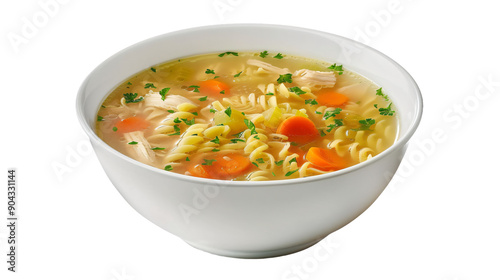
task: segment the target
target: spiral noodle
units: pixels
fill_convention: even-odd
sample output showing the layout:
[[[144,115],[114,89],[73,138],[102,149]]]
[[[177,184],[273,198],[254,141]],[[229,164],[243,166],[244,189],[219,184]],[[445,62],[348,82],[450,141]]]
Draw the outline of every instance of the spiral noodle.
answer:
[[[208,124],[195,124],[191,126],[183,133],[173,149],[163,160],[164,164],[169,165],[173,165],[178,164],[178,161],[186,159],[189,155],[200,149],[200,145],[204,140],[203,133],[208,126]]]

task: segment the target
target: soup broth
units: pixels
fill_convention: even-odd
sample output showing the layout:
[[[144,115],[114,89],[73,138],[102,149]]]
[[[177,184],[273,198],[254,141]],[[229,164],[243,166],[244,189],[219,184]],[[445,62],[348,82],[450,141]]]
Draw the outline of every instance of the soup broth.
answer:
[[[109,145],[120,152],[143,163],[171,172],[206,178],[230,180],[278,180],[311,176],[336,171],[369,160],[392,145],[398,137],[398,122],[396,110],[382,88],[366,78],[338,65],[306,58],[262,51],[258,52],[208,54],[189,57],[163,63],[142,71],[131,77],[115,88],[104,101],[97,114],[96,131],[99,137]]]

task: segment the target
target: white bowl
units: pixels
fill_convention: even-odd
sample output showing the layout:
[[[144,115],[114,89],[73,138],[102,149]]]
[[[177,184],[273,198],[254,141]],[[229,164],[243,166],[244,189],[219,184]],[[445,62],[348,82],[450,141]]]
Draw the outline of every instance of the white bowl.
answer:
[[[398,167],[406,150],[406,144],[418,126],[422,112],[422,101],[419,89],[410,75],[396,62],[372,48],[336,35],[296,27],[254,24],[210,26],[190,29],[165,34],[140,42],[121,51],[100,64],[84,81],[77,96],[77,112],[80,123],[87,134],[106,173],[114,185],[131,206],[152,222],[195,247],[215,254],[244,258],[258,258],[284,255],[307,248],[353,220],[370,206],[385,188]],[[259,51],[263,50],[292,54],[341,64],[381,85],[391,98],[399,112],[400,128],[399,138],[393,146],[368,161],[333,173],[305,178],[275,181],[251,182],[239,182],[205,179],[168,172],[143,164],[116,151],[101,140],[94,132],[96,113],[105,96],[117,85],[133,74],[158,63],[196,54],[232,51]]]

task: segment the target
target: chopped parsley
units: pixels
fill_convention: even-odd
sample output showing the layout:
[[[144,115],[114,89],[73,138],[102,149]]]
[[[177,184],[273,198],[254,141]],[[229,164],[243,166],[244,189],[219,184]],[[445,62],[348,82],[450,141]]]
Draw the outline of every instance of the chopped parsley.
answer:
[[[285,174],[286,177],[287,175],[287,177],[293,174],[299,170],[300,169],[295,169],[297,170],[290,171]]]
[[[238,138],[234,138],[229,140],[233,143],[241,142],[245,142],[245,140]]]
[[[289,164],[292,164],[290,163],[296,162],[297,163],[296,157],[295,157],[289,161]]]
[[[263,158],[260,158],[256,159],[257,164],[258,163],[262,163],[261,164],[265,163],[264,159]]]
[[[241,75],[243,71],[240,71],[240,72],[234,75],[233,77],[239,77]]]
[[[280,53],[279,53],[272,58],[281,59],[284,57],[281,53]]]
[[[257,163],[255,162],[253,162],[251,163],[257,167],[259,167]]]
[[[155,87],[153,83],[146,83],[144,88],[146,89],[149,88],[156,88],[156,85]]]
[[[364,120],[359,120],[359,123],[362,125],[358,128],[354,129],[351,129],[357,131],[366,130],[370,130],[370,128],[374,123],[375,125],[375,120],[371,118],[368,118]]]
[[[274,95],[274,93],[270,92],[265,95]]]
[[[287,73],[287,74],[280,75],[278,79],[277,80],[278,83],[283,83],[287,82],[288,83],[292,83],[292,75],[291,73]]]
[[[178,117],[174,119],[173,122],[176,123],[181,123],[182,122]]]
[[[175,132],[176,133],[168,134],[168,136],[180,135],[180,129],[178,125],[174,125],[173,127]]]
[[[196,116],[198,116],[198,113],[196,112],[192,112],[190,113]]]
[[[382,88],[380,88],[376,90],[376,95],[379,96],[383,97],[386,101],[389,101],[389,99],[387,95],[382,92]]]
[[[209,109],[210,113],[215,113],[218,111],[214,109],[210,109],[210,111]]]
[[[326,120],[330,118],[330,117],[334,117],[339,114],[342,110],[341,108],[335,108],[334,110],[330,111],[326,111],[324,114],[323,119]]]
[[[127,85],[132,85],[132,83],[130,82],[128,82]]]
[[[218,93],[222,94],[225,94],[225,90],[223,90]]]
[[[308,104],[312,106],[313,105],[318,105],[318,102],[314,99],[307,99],[306,101],[305,99],[305,104]]]
[[[214,76],[213,79],[216,79],[220,77],[221,76]]]
[[[256,130],[255,124],[251,121],[247,119],[244,119],[244,122],[246,126],[250,129],[252,135],[254,134],[258,134]]]
[[[336,63],[332,65],[327,68],[338,72],[339,75],[342,75],[344,70],[343,71],[343,66],[341,65],[337,65]]]
[[[164,170],[169,171],[173,170],[173,167],[170,165],[166,165],[164,168]]]
[[[195,124],[195,120],[194,118],[190,120],[189,120],[186,118],[181,118],[181,119],[185,124],[189,126]]]
[[[156,68],[152,67],[151,66],[150,70],[156,73]]]
[[[113,127],[112,129],[115,133],[118,129],[117,127]]]
[[[161,99],[164,101],[168,92],[171,89],[169,88],[164,88],[160,90],[159,94],[161,95]]]
[[[283,164],[284,160],[279,160],[281,161],[275,161],[275,163],[277,166],[281,166]]]
[[[173,110],[167,110],[167,112],[171,113],[175,113],[175,111]]]
[[[322,114],[322,112],[316,111],[315,110],[315,114]]]
[[[320,132],[320,136],[322,137],[326,136],[326,133],[321,129],[318,131]]]
[[[201,164],[204,165],[210,166],[217,160],[213,159],[207,160],[208,159],[203,159],[204,161],[205,162]]]
[[[199,101],[206,101],[208,97],[209,96],[205,96],[201,98],[199,98]]]
[[[276,175],[273,171],[272,174],[273,176],[277,176]]]
[[[256,136],[255,134],[254,139],[256,139],[260,140],[260,138],[257,134]]]
[[[151,150],[165,150],[165,148],[161,147],[155,147],[151,148]]]
[[[205,73],[208,74],[215,74],[215,71],[212,69],[206,69]]]
[[[269,55],[269,54],[267,50],[266,50],[262,52],[260,52],[259,56],[263,58],[264,58]]]
[[[298,87],[296,86],[294,87],[289,88],[290,91],[296,93],[294,94],[301,95],[307,93]]]
[[[128,144],[133,145],[135,145],[139,143],[135,141],[130,141],[132,142],[128,142]]]
[[[142,96],[136,99],[136,97],[139,95],[136,93],[127,93],[123,94],[125,101],[125,103],[136,103],[144,100],[144,98]]]
[[[102,105],[101,104],[101,108],[106,108],[106,106]]]
[[[219,149],[215,148],[210,151],[215,152],[221,151]]]
[[[225,55],[231,55],[238,56],[238,54],[239,53],[235,52],[228,51],[223,53],[218,54],[219,57],[223,57]]]
[[[98,115],[97,117],[97,121],[103,121],[104,119],[102,116]]]
[[[186,159],[186,161],[190,161],[189,157],[186,157],[185,161]]]
[[[193,92],[199,92],[199,90],[200,86],[194,85],[192,85],[188,87],[188,89],[191,88],[193,88]]]
[[[218,136],[216,136],[215,139],[209,141],[215,143],[216,144],[220,144],[220,138],[219,140]]]
[[[392,103],[390,103],[387,108],[378,108],[378,104],[374,104],[374,107],[377,108],[380,114],[380,115],[389,116],[393,116],[395,112],[391,109]]]
[[[328,127],[327,132],[331,132],[334,129],[338,127],[343,126],[343,120],[341,119],[334,119],[335,123],[333,124],[328,125]]]
[[[224,112],[230,117],[231,117],[232,111],[230,105]]]

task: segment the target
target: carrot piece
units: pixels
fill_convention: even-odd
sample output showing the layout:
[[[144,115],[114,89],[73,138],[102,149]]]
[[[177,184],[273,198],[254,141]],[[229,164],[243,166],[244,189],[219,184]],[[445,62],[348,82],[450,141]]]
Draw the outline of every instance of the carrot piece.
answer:
[[[319,169],[326,170],[337,170],[345,168],[349,165],[346,160],[338,155],[335,150],[331,149],[325,149],[317,147],[311,147],[308,151],[306,155],[306,159],[312,164]]]
[[[340,107],[344,105],[348,102],[349,98],[345,95],[331,90],[320,90],[316,99],[317,102],[321,105],[332,107]]]
[[[251,164],[250,160],[246,157],[240,154],[230,153],[231,154],[218,155],[212,160],[210,160],[211,164],[209,165],[205,165],[197,163],[194,163],[188,167],[188,171],[194,176],[198,177],[216,179],[231,179],[235,178],[244,174],[251,168]]]
[[[288,141],[297,143],[301,144],[305,144],[315,140],[319,135],[319,133],[313,122],[309,119],[305,117],[299,116],[292,116],[281,123],[277,130],[277,133],[285,135],[288,137]]]
[[[250,168],[251,164],[250,160],[246,157],[242,155],[234,153],[230,153],[232,154],[218,155],[215,160],[211,166],[208,166],[208,172],[214,177],[220,179],[232,179],[242,175],[246,173]]]
[[[199,164],[194,164],[189,166],[188,170],[192,176],[194,176],[204,178],[212,178],[208,172],[206,167],[209,167]]]
[[[149,127],[149,122],[146,120],[142,118],[138,117],[130,117],[119,121],[115,124],[115,128],[116,126],[118,132],[126,133],[141,130],[143,130]]]
[[[226,84],[220,81],[213,79],[209,79],[211,80],[202,81],[200,84],[200,89],[199,89],[202,94],[205,94],[215,96],[226,95],[230,94],[230,87]]]

